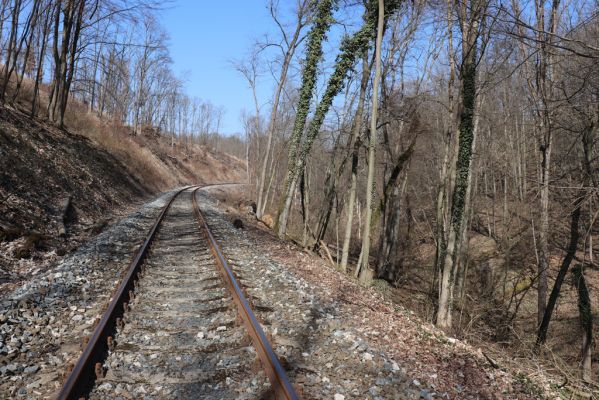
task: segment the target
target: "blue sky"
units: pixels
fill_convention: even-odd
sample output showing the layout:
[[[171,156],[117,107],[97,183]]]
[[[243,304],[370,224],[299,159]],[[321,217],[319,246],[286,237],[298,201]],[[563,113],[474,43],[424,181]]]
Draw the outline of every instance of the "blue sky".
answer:
[[[210,101],[217,106],[223,106],[225,110],[221,131],[227,134],[242,132],[242,125],[240,115],[243,109],[253,111],[253,100],[247,83],[237,71],[229,64],[230,60],[243,58],[249,51],[253,42],[272,28],[265,0],[235,0],[226,2],[194,0],[177,0],[172,6],[161,12],[162,16],[161,21],[170,38],[170,50],[175,73],[185,81],[188,95]],[[262,104],[268,103],[271,91],[270,82],[264,77],[262,83],[259,87],[259,96]]]

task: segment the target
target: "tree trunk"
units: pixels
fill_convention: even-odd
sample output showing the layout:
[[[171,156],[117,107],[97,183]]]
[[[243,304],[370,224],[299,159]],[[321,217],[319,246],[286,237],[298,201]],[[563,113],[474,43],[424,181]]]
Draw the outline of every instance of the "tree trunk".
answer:
[[[20,43],[17,52],[13,61],[13,66],[9,74],[9,80],[17,65],[17,59],[22,50],[23,44],[27,45],[26,46],[20,73],[17,70],[16,77],[16,86],[12,98],[12,102],[14,103],[18,97],[27,66],[32,47],[32,43],[35,36],[35,26],[36,26],[39,14],[39,9],[41,2],[40,0],[34,0],[29,16],[26,23],[26,28],[22,35]]]
[[[260,177],[258,182],[257,205],[256,218],[261,219],[265,210],[267,197],[264,193],[267,169],[268,169],[269,158],[274,157],[272,154],[273,138],[276,127],[276,122],[279,104],[282,92],[286,81],[288,70],[296,50],[302,27],[302,16],[299,15],[295,31],[286,51],[273,101],[269,119],[267,142],[261,168]]]
[[[475,119],[477,90],[476,85],[476,72],[478,31],[479,19],[483,13],[466,9],[466,1],[461,4],[462,22],[462,56],[463,60],[461,70],[461,112],[459,116],[459,145],[456,163],[456,169],[455,186],[453,190],[447,244],[444,253],[442,268],[439,272],[439,292],[436,325],[442,328],[452,328],[452,311],[455,285],[455,281],[458,273],[460,248],[465,236],[464,231],[467,227],[466,218],[469,212],[467,197],[469,192],[472,170],[472,155],[475,142]],[[468,12],[475,17],[467,22]]]
[[[537,347],[545,343],[550,321],[559,296],[563,282],[566,276],[571,263],[575,256],[580,238],[579,225],[582,204],[585,198],[580,196],[575,203],[575,207],[571,214],[570,233],[570,237],[567,251],[563,260],[547,304],[538,330],[536,342]]]
[[[592,355],[593,333],[593,319],[591,309],[591,302],[589,292],[584,275],[583,265],[578,264],[572,271],[574,284],[577,290],[578,296],[578,302],[579,316],[582,329],[582,344],[581,348],[582,352],[581,368],[582,372],[582,379],[588,383],[592,383]]]
[[[8,47],[6,51],[7,53],[5,64],[3,70],[3,76],[2,85],[0,88],[0,103],[4,103],[7,90],[12,72],[12,67],[18,57],[17,44],[17,39],[19,24],[19,18],[21,11],[22,0],[15,0],[12,11],[12,17],[10,33],[8,41]]]
[[[457,153],[457,144],[454,121],[456,118],[454,114],[456,108],[455,104],[454,89],[456,69],[455,54],[453,48],[453,17],[452,8],[453,0],[447,0],[447,10],[446,17],[447,21],[449,72],[449,77],[447,86],[448,96],[448,113],[449,119],[444,136],[444,149],[440,175],[440,183],[437,194],[436,203],[435,236],[436,251],[435,252],[435,264],[433,280],[431,287],[430,293],[433,304],[437,299],[439,290],[438,287],[438,279],[439,273],[442,269],[447,243],[447,230],[450,206],[450,197],[453,189],[450,184],[454,171],[455,164],[453,155]]]
[[[538,289],[537,320],[539,325],[541,325],[547,309],[548,273],[548,241],[549,219],[549,170],[551,150],[551,142],[547,141],[541,147],[541,154],[542,158],[541,167],[540,213],[538,249],[539,258],[538,273]]]
[[[55,122],[58,120],[57,116],[59,99],[61,88],[64,83],[63,76],[63,70],[66,69],[66,53],[69,40],[71,23],[69,22],[73,0],[67,0],[64,12],[62,9],[62,0],[57,0],[54,25],[53,51],[54,67],[54,75],[52,87],[49,94],[48,111],[48,115],[51,121]],[[64,15],[63,20],[62,43],[59,51],[59,30],[61,18],[61,11]]]
[[[373,82],[370,133],[369,143],[368,164],[368,172],[366,192],[366,212],[364,226],[364,232],[362,242],[362,264],[360,267],[359,279],[362,283],[369,284],[372,279],[373,273],[369,265],[371,222],[372,216],[372,201],[375,193],[375,187],[374,176],[376,164],[377,128],[378,102],[379,89],[381,74],[382,51],[381,51],[383,35],[384,21],[384,0],[378,0],[378,17],[375,56],[375,73]]]
[[[41,37],[41,42],[40,50],[38,58],[38,62],[33,90],[31,110],[30,115],[33,119],[37,114],[38,101],[39,93],[39,89],[43,73],[43,69],[46,49],[47,45],[47,41],[48,33],[52,19],[51,16],[46,16]]]
[[[548,27],[545,26],[545,0],[536,0],[535,7],[537,31],[538,60],[536,64],[536,74],[535,79],[536,87],[535,100],[537,104],[537,113],[539,129],[538,139],[541,154],[540,177],[540,218],[538,248],[539,258],[538,273],[539,277],[538,288],[538,310],[537,320],[539,325],[542,323],[547,305],[547,300],[549,257],[548,243],[549,225],[549,187],[552,146],[552,113],[550,109],[553,76],[552,71],[552,62],[551,50],[547,50],[552,44],[554,39],[553,35],[557,32],[557,11],[561,0],[552,0],[551,12]]]
[[[62,90],[60,98],[59,117],[58,124],[60,127],[64,127],[64,120],[71,86],[75,73],[76,56],[78,51],[78,44],[81,32],[82,25],[85,6],[85,0],[79,0],[77,11],[75,15],[71,19],[75,18],[74,22],[70,21],[74,26],[74,32],[71,41],[71,46],[69,46],[69,56],[68,65],[63,72],[64,78],[64,83],[61,87]],[[67,65],[65,61],[65,66]]]
[[[357,180],[357,172],[359,157],[359,150],[361,145],[360,136],[360,132],[362,124],[364,106],[370,72],[370,67],[368,57],[368,48],[362,51],[362,73],[358,103],[352,127],[352,131],[351,142],[353,142],[353,149],[351,157],[351,173],[349,193],[349,198],[347,208],[347,216],[340,267],[342,271],[346,272],[350,246],[352,231],[354,208],[356,196]]]

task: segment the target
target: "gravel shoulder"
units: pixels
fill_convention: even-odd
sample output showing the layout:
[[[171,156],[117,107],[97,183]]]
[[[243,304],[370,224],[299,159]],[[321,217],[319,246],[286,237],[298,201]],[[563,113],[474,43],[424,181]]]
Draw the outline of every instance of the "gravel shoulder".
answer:
[[[210,199],[201,195],[202,210],[227,259],[245,290],[246,294],[272,343],[275,351],[286,366],[290,380],[294,383],[303,398],[323,398],[340,400],[353,398],[386,399],[415,399],[432,396],[425,389],[415,385],[408,372],[384,352],[371,346],[366,337],[353,327],[345,324],[336,304],[314,293],[312,286],[309,282],[292,274],[281,263],[273,262],[257,243],[260,239],[251,237],[246,230],[234,228],[230,218],[223,214]]]

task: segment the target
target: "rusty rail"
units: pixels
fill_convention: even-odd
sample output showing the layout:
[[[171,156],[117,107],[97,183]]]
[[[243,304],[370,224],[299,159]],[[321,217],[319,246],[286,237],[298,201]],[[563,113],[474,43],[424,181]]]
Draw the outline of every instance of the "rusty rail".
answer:
[[[129,265],[127,273],[121,282],[108,307],[94,331],[80,357],[64,383],[57,397],[59,400],[76,399],[86,396],[93,387],[98,374],[102,368],[102,364],[108,355],[109,343],[114,336],[118,324],[117,320],[121,319],[130,300],[130,293],[134,288],[135,282],[140,272],[142,264],[147,254],[150,244],[154,238],[159,226],[175,198],[182,192],[191,187],[185,187],[173,195],[169,201],[163,208],[156,221],[148,233],[144,242],[138,250]]]
[[[193,192],[192,199],[194,211],[199,224],[203,227],[212,251],[224,280],[229,288],[233,298],[237,306],[239,314],[243,321],[269,380],[276,398],[281,399],[295,400],[299,398],[287,377],[285,371],[270,344],[242,291],[233,273],[221,251],[197,203],[196,194],[199,188],[196,188]]]

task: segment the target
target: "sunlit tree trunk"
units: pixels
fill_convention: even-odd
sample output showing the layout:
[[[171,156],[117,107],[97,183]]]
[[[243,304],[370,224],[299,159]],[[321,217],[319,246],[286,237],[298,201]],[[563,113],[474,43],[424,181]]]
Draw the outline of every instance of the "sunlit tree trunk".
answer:
[[[445,249],[443,253],[442,266],[439,272],[439,290],[436,323],[439,327],[448,328],[452,327],[452,311],[456,278],[458,274],[460,249],[465,236],[464,231],[467,227],[466,223],[469,203],[467,199],[471,179],[472,157],[475,140],[475,120],[477,89],[476,74],[479,27],[485,8],[484,4],[465,0],[457,5],[461,23],[462,43],[462,63],[460,73],[461,86],[460,91],[461,98],[459,118],[459,145],[455,170],[455,185],[452,193],[450,218]]]
[[[378,98],[381,75],[382,49],[381,51],[384,26],[384,0],[378,0],[378,17],[375,56],[375,73],[373,81],[370,132],[368,158],[368,172],[366,192],[366,211],[362,241],[362,264],[360,268],[359,278],[361,282],[368,283],[372,280],[373,272],[370,268],[369,263],[371,223],[372,217],[372,206],[375,189],[374,174],[375,172],[377,137]]]
[[[351,156],[351,171],[348,203],[346,208],[347,210],[347,216],[340,267],[343,271],[347,271],[347,266],[352,233],[353,219],[355,204],[357,184],[357,173],[359,157],[359,151],[361,144],[360,138],[366,93],[367,91],[370,73],[370,67],[368,57],[368,50],[364,49],[362,56],[362,72],[358,102],[352,126],[351,142],[353,143],[353,148]]]
[[[455,165],[455,158],[454,156],[457,152],[457,142],[454,122],[456,118],[454,114],[456,107],[456,99],[454,95],[454,90],[456,70],[455,54],[453,48],[453,0],[447,0],[447,13],[446,17],[447,21],[449,71],[449,77],[447,86],[448,114],[448,125],[445,129],[444,140],[443,160],[441,166],[439,187],[437,192],[436,205],[435,236],[436,247],[435,258],[435,273],[431,288],[431,296],[436,302],[438,299],[438,272],[442,270],[444,255],[447,243],[447,232],[450,204],[450,198],[453,188],[451,184]]]

